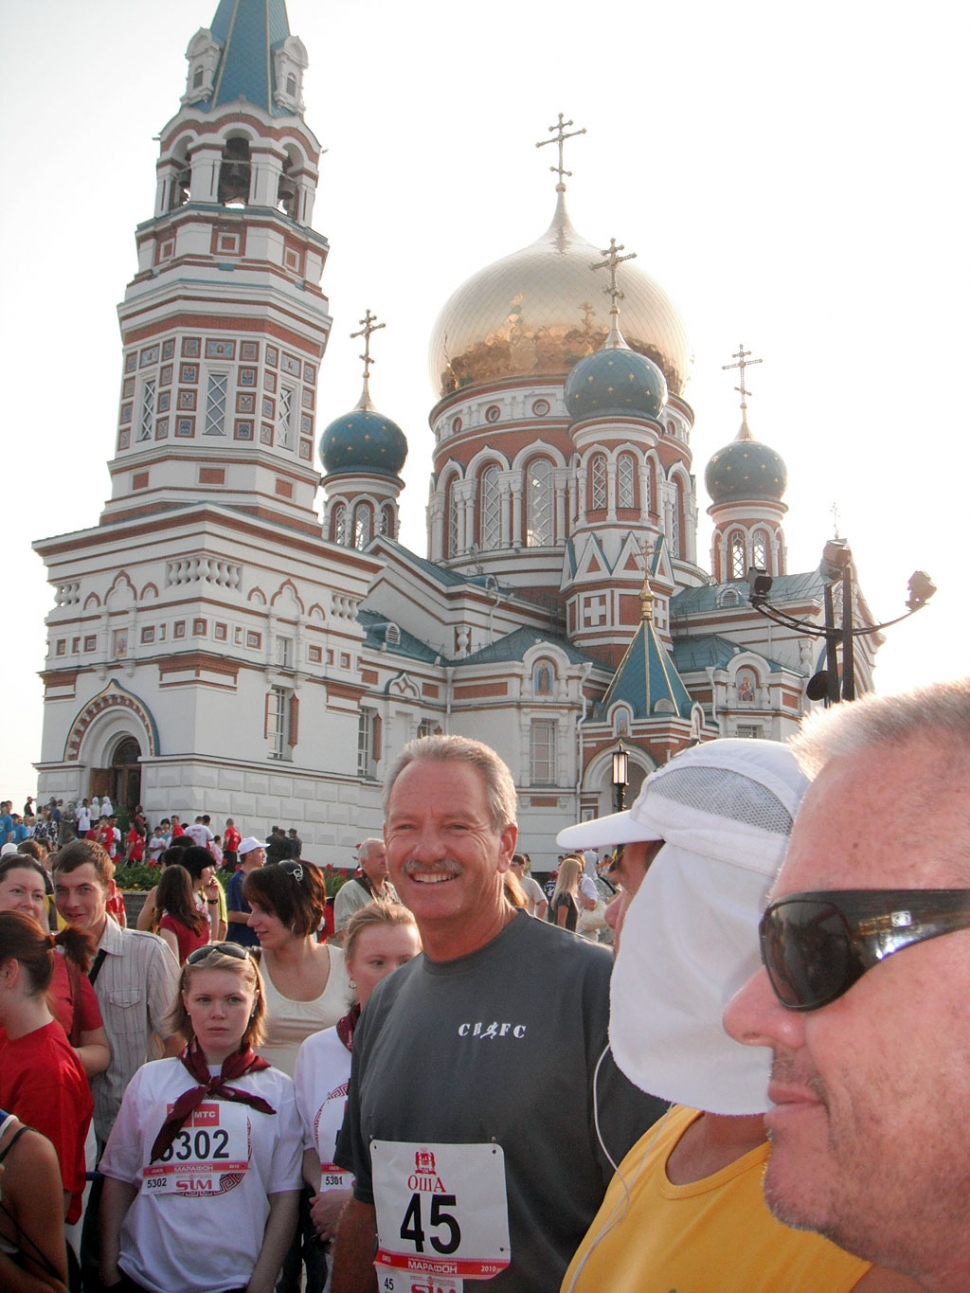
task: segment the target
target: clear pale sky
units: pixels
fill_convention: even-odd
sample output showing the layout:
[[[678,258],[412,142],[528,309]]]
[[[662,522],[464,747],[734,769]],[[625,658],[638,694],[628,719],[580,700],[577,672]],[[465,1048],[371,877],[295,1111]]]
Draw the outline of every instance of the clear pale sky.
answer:
[[[856,556],[861,587],[876,618],[901,614],[911,571],[927,569],[941,590],[925,612],[888,632],[875,679],[882,692],[968,672],[963,508],[970,465],[965,384],[970,343],[966,157],[968,8],[955,2],[910,6],[824,0],[812,5],[615,2],[609,6],[494,0],[487,7],[437,0],[289,0],[290,29],[307,44],[306,119],[325,148],[314,224],[332,243],[324,280],[335,328],[322,371],[319,428],[354,404],[360,391],[359,342],[347,338],[368,306],[388,325],[374,339],[373,401],[409,438],[401,539],[423,556],[431,435],[427,344],[436,315],[454,288],[475,271],[540,236],[554,207],[553,149],[535,150],[560,110],[589,132],[567,146],[568,208],[578,231],[604,248],[613,235],[668,292],[684,317],[695,361],[685,396],[697,413],[692,445],[702,507],[704,465],[740,425],[734,373],[721,372],[741,341],[765,362],[750,371],[749,424],[787,460],[789,569],[813,569],[837,519]],[[134,226],[153,215],[155,136],[180,107],[189,38],[212,20],[217,0],[0,2],[0,230],[4,499],[0,517],[5,597],[0,798],[33,793],[40,742],[44,620],[53,599],[31,539],[94,526],[109,490],[106,461],[114,450],[121,354],[115,308],[135,270]],[[705,515],[698,549],[707,561],[710,528]]]

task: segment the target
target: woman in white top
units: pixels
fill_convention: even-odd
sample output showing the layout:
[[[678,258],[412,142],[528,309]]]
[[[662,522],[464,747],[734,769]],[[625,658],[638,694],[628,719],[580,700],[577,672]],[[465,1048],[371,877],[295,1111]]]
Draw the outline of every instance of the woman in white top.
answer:
[[[248,951],[235,944],[216,944],[197,949],[182,968],[178,996],[168,1022],[189,1041],[181,1057],[145,1063],[129,1084],[100,1165],[105,1178],[101,1209],[103,1286],[154,1293],[271,1293],[295,1225],[299,1189],[300,1124],[291,1080],[266,1063],[252,1048],[259,1043],[263,1011],[258,970]]]
[[[322,873],[311,863],[288,860],[266,865],[248,873],[242,891],[252,910],[247,922],[258,936],[266,1011],[261,1055],[292,1078],[301,1044],[310,1035],[335,1025],[348,1009],[349,985],[343,950],[319,942],[317,936],[325,911],[326,893]],[[300,1209],[300,1227],[284,1265],[276,1293],[297,1293],[300,1286],[301,1234],[309,1229],[309,1191],[304,1187]]]
[[[307,1273],[306,1293],[322,1293],[328,1286],[325,1246],[334,1236],[339,1215],[352,1192],[353,1175],[336,1167],[333,1161],[336,1139],[342,1123],[350,1075],[353,1034],[361,1012],[378,983],[421,951],[420,938],[412,912],[402,905],[373,901],[354,913],[345,927],[345,961],[357,1002],[336,1026],[310,1036],[300,1049],[295,1072],[297,1098],[305,1139],[302,1177],[312,1192],[310,1217],[313,1233],[305,1239]]]
[[[347,1010],[348,977],[341,949],[318,942],[317,935],[325,910],[326,894],[322,873],[310,863],[287,860],[254,870],[246,878],[242,891],[252,910],[248,923],[257,935],[261,949],[260,960],[266,1003],[265,1038],[261,1053],[289,1076],[293,1075],[300,1046],[309,1035],[335,1024]]]

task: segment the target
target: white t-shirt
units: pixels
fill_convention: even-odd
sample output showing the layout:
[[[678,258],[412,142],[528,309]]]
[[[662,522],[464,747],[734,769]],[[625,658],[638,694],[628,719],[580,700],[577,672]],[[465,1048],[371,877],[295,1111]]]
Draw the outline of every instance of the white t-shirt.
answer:
[[[301,1047],[297,1059],[294,1077],[298,1110],[303,1128],[305,1148],[317,1154],[321,1167],[322,1178],[321,1189],[348,1189],[353,1187],[353,1175],[336,1167],[333,1162],[336,1140],[342,1124],[351,1071],[351,1053],[340,1039],[335,1026],[309,1036]]]
[[[196,1083],[179,1059],[151,1061],[138,1070],[128,1087],[100,1165],[102,1173],[139,1189],[122,1225],[120,1266],[125,1273],[151,1293],[221,1293],[247,1285],[262,1246],[271,1195],[301,1188],[302,1130],[291,1079],[272,1068],[240,1078],[233,1085],[261,1096],[277,1111],[272,1117],[245,1104],[212,1099],[204,1101],[178,1135],[166,1160],[149,1165],[152,1145],[172,1103]]]
[[[91,829],[91,822],[89,809],[81,805],[77,810],[77,828],[79,837],[84,835],[87,831]]]
[[[185,828],[184,833],[192,839],[195,845],[205,848],[207,848],[210,842],[214,839],[214,835],[210,828],[201,823],[195,823]]]
[[[531,876],[523,875],[520,882],[527,900],[527,909],[530,915],[534,916],[538,907],[548,901],[545,892],[538,883]]]

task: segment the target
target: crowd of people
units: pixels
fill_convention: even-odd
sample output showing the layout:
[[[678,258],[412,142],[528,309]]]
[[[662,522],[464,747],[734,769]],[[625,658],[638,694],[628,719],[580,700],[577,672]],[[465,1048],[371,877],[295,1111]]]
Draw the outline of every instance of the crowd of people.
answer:
[[[533,880],[518,841],[513,777],[492,749],[459,736],[412,741],[386,773],[383,834],[358,845],[359,873],[338,892],[330,938],[323,872],[302,856],[298,834],[234,837],[227,903],[203,815],[158,852],[159,880],[131,930],[116,911],[115,860],[99,837],[67,840],[48,855],[37,835],[5,840],[0,861],[0,1287],[213,1293],[333,1293],[450,1288],[485,1280],[499,1293],[906,1293],[957,1293],[970,1287],[965,1092],[970,1093],[966,1013],[970,990],[969,816],[970,679],[894,698],[867,697],[812,718],[792,744],[725,739],[687,749],[648,776],[631,809],[565,828],[559,870],[547,889]],[[0,806],[0,831],[14,829],[9,804]]]

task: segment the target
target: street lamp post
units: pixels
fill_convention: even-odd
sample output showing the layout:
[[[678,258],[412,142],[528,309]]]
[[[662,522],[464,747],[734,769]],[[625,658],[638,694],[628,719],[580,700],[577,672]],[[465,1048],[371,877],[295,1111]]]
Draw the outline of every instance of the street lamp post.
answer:
[[[625,791],[628,784],[628,776],[629,754],[620,742],[612,757],[613,812],[623,811],[625,806]]]
[[[820,626],[797,618],[771,605],[769,599],[773,581],[766,571],[751,567],[747,576],[750,591],[749,602],[756,611],[773,622],[796,630],[800,633],[826,639],[826,667],[809,680],[805,692],[811,700],[824,700],[826,705],[855,699],[854,638],[873,634],[902,621],[924,607],[937,590],[926,572],[916,571],[910,578],[906,614],[882,623],[858,628],[852,626],[852,554],[845,539],[835,539],[826,543],[819,569],[825,582],[823,591],[824,625]],[[833,585],[841,581],[842,593],[841,628],[835,626]],[[837,652],[840,641],[842,648],[842,676],[840,690]]]

